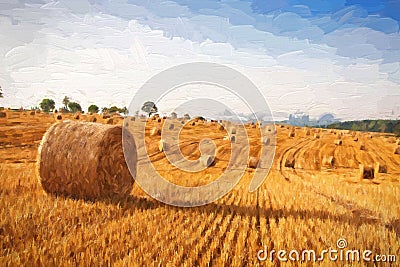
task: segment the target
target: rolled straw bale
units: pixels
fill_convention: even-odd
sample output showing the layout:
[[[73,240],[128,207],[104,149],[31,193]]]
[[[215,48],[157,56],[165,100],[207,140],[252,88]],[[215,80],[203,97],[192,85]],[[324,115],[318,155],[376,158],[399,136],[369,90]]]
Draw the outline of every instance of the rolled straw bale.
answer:
[[[57,121],[58,120],[62,120],[62,115],[60,114],[56,116]]]
[[[108,124],[112,125],[114,122],[113,118],[109,118],[108,120],[107,118],[106,124]]]
[[[320,137],[320,135],[316,133],[314,135],[314,139],[319,139]]]
[[[284,166],[288,168],[293,168],[294,170],[295,166],[295,158],[293,157],[287,157],[285,161],[285,165]]]
[[[400,146],[400,140],[398,140],[396,144],[399,146]]]
[[[395,147],[394,154],[395,154],[399,155],[400,153],[400,146],[396,148]]]
[[[207,167],[211,166],[214,162],[214,157],[212,156],[207,154],[203,154],[200,158],[200,163],[201,161],[202,166]]]
[[[230,143],[235,143],[236,138],[234,137],[236,136],[231,136],[230,141],[232,142]]]
[[[150,132],[151,137],[152,136],[161,135],[161,131],[160,128],[156,127],[153,127]]]
[[[168,128],[169,130],[173,130],[174,128],[174,124],[170,124]]]
[[[225,130],[224,126],[220,124],[218,128],[218,130],[222,131]]]
[[[339,146],[342,145],[343,141],[340,139],[338,139],[334,141],[334,144]]]
[[[369,166],[365,166],[362,164],[360,164],[359,167],[359,174],[361,179],[373,179],[374,177],[374,168]]]
[[[6,114],[7,116],[6,112],[0,112],[0,118],[6,118],[7,117]]]
[[[255,157],[250,157],[248,163],[248,167],[251,168],[255,169],[257,168],[259,163],[259,159]]]
[[[324,156],[322,160],[322,166],[325,167],[330,168],[334,167],[335,161],[333,156]]]
[[[97,118],[93,116],[89,117],[89,122],[97,122]]]
[[[360,146],[360,150],[366,150],[366,148],[364,143],[361,143]]]
[[[74,119],[79,120],[80,118],[80,113],[76,113],[75,115],[74,113]]]
[[[353,140],[356,142],[359,140],[358,137],[355,137]]]
[[[312,132],[308,129],[307,128],[306,134],[308,137],[311,133]]]
[[[293,131],[291,131],[288,135],[289,138],[291,138],[295,137],[295,132]]]
[[[132,117],[131,116],[130,121],[133,121],[133,123],[136,119],[136,117]]]
[[[36,115],[35,114],[35,111],[31,111],[29,114],[32,116]]]
[[[195,126],[197,124],[193,121],[191,124],[191,126]]]
[[[43,138],[39,147],[37,165],[39,181],[44,190],[48,193],[86,199],[97,199],[107,197],[121,197],[129,195],[133,187],[134,179],[130,173],[126,163],[123,151],[122,138],[122,127],[85,122],[76,122],[67,120],[63,122],[54,124],[48,129]],[[128,133],[124,139],[126,152],[133,156],[129,160],[129,164],[136,164],[136,153],[135,144],[132,136]]]
[[[162,121],[161,117],[160,119],[159,117],[157,120],[158,123],[161,123]]]
[[[269,145],[270,143],[270,138],[266,137],[264,138],[263,139],[263,144],[265,145]]]
[[[375,172],[378,173],[387,173],[387,165],[383,163],[379,162],[376,162],[375,167]]]
[[[231,129],[231,134],[236,134],[236,129],[237,128],[233,127]]]

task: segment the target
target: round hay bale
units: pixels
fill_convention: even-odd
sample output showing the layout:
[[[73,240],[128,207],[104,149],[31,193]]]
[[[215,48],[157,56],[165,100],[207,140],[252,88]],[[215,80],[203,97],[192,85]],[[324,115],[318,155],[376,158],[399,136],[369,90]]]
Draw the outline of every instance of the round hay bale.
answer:
[[[295,136],[295,132],[293,131],[291,131],[288,135],[289,138],[294,138]]]
[[[130,121],[134,122],[136,119],[136,117],[132,117],[131,116]]]
[[[214,157],[210,155],[206,154],[202,155],[201,154],[200,161],[202,165],[202,166],[206,167],[210,167],[214,162]]]
[[[168,128],[169,130],[173,130],[174,128],[174,124],[170,124]]]
[[[314,139],[320,139],[320,135],[316,133],[314,135]]]
[[[89,117],[89,122],[97,122],[97,118],[93,116],[94,117]]]
[[[308,129],[306,132],[306,136],[309,136],[311,133],[312,132]]]
[[[293,157],[287,157],[285,161],[285,165],[284,166],[288,168],[293,168],[294,170],[295,166],[295,158]]]
[[[338,139],[334,141],[334,144],[340,146],[344,143],[343,142],[341,139]]]
[[[394,154],[400,155],[400,146],[396,148],[395,147]]]
[[[62,120],[62,115],[60,114],[56,116],[57,121],[58,120]]]
[[[366,150],[366,147],[364,143],[361,143],[360,146],[360,150]]]
[[[191,126],[195,126],[197,124],[193,121],[191,124]]]
[[[160,136],[161,135],[161,131],[160,128],[156,127],[153,127],[150,132],[150,136],[158,136],[156,135]]]
[[[353,140],[353,141],[358,142],[359,138],[358,140],[358,137],[355,137]]]
[[[36,114],[35,111],[31,111],[29,114],[29,115],[34,116]]]
[[[360,164],[359,167],[359,174],[361,179],[373,179],[374,177],[374,168],[369,166],[365,166],[362,164]]]
[[[102,118],[105,119],[109,119],[110,117],[110,115],[108,114],[102,114]]]
[[[234,126],[231,130],[231,134],[236,134],[236,128]]]
[[[396,144],[399,146],[400,146],[400,140],[398,140]]]
[[[230,141],[232,142],[230,143],[235,143],[236,138],[234,137],[236,136],[231,136]]]
[[[80,114],[78,113],[74,115],[74,119],[79,120],[80,118]]]
[[[84,122],[76,122],[67,120],[61,123],[57,123],[52,125],[45,134],[39,147],[37,165],[38,176],[40,184],[47,193],[86,199],[99,199],[107,197],[124,197],[130,194],[133,187],[134,179],[130,173],[125,160],[122,143],[122,127]],[[136,164],[136,150],[133,138],[128,134],[124,140],[129,148],[128,153],[133,155],[131,164]]]
[[[0,112],[0,118],[6,118],[7,116],[6,112]]]
[[[162,119],[160,118],[158,118],[157,121],[159,123],[161,123]]]
[[[324,156],[322,160],[322,166],[328,168],[333,168],[335,163],[334,157],[332,156]]]
[[[112,125],[114,122],[113,118],[109,118],[108,120],[107,118],[106,124],[108,124]]]
[[[248,167],[254,169],[256,169],[257,168],[259,163],[259,159],[255,157],[250,157],[248,161]]]
[[[264,138],[263,139],[263,144],[265,145],[269,145],[271,141],[270,142],[270,138],[266,137]]]
[[[158,148],[160,152],[162,152],[168,150],[169,147],[165,140],[161,139],[158,143]]]
[[[218,130],[222,131],[225,130],[224,126],[220,124],[218,128]]]
[[[383,163],[379,162],[376,162],[375,166],[375,170],[376,174],[379,173],[387,173],[387,165]]]

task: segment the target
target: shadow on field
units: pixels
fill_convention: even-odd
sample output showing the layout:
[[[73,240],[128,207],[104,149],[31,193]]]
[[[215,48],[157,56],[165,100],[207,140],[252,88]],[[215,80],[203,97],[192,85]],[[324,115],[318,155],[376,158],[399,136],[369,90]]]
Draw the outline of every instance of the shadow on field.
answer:
[[[373,225],[380,224],[389,230],[395,232],[397,237],[400,237],[400,219],[394,219],[389,222],[385,222],[380,218],[356,209],[346,214],[333,214],[327,211],[320,210],[284,209],[274,209],[270,207],[248,206],[239,206],[234,204],[212,203],[203,206],[186,208],[171,206],[152,199],[148,197],[142,197],[130,196],[126,198],[117,200],[115,199],[100,200],[107,205],[117,205],[123,209],[125,216],[129,215],[133,215],[136,211],[140,211],[152,209],[165,208],[175,212],[184,209],[190,209],[191,212],[196,212],[200,215],[208,216],[211,213],[218,213],[223,216],[231,215],[251,218],[256,217],[258,226],[259,226],[259,218],[262,217],[266,218],[268,226],[272,219],[277,223],[281,220],[279,219],[291,217],[295,219],[315,219],[335,221],[339,223],[347,223],[357,227],[364,225]]]

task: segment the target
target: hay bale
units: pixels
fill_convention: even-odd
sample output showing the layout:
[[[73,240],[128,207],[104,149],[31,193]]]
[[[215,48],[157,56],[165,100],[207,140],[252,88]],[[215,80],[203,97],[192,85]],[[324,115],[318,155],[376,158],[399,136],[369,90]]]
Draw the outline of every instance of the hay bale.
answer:
[[[62,120],[62,115],[60,114],[56,116],[57,121],[58,120]]]
[[[307,136],[309,136],[311,133],[312,132],[308,129],[307,128],[306,135]]]
[[[214,162],[214,157],[210,155],[206,154],[205,154],[200,157],[200,162],[202,165],[202,166],[206,167],[210,167]]]
[[[395,147],[394,154],[400,155],[400,146],[396,148]]]
[[[366,150],[366,147],[364,143],[361,143],[360,146],[360,150]]]
[[[291,131],[288,135],[289,138],[294,138],[295,136],[295,132],[293,131]]]
[[[161,152],[165,151],[169,149],[169,145],[167,144],[165,140],[161,139],[158,143],[158,148],[160,152]]]
[[[153,127],[150,132],[150,136],[158,136],[156,135],[160,136],[161,134],[161,129],[157,127]]]
[[[136,117],[131,117],[130,120],[131,121],[133,122],[136,121]]]
[[[102,114],[102,118],[105,119],[109,119],[110,117],[110,115],[108,114]]]
[[[399,146],[400,146],[400,140],[398,140],[396,144]]]
[[[263,144],[265,145],[269,145],[271,141],[270,142],[270,138],[266,137],[264,138],[263,139]]]
[[[161,117],[160,119],[159,117],[157,120],[158,123],[161,123],[162,121]]]
[[[174,124],[170,124],[168,128],[169,130],[173,130],[174,128]]]
[[[374,170],[375,168],[375,172],[376,174],[379,173],[387,173],[387,165],[383,163],[379,162],[376,162],[375,166]]]
[[[67,120],[61,123],[57,123],[52,125],[45,134],[39,147],[37,166],[39,181],[44,190],[48,193],[86,199],[100,199],[106,197],[123,197],[129,195],[133,187],[134,179],[130,173],[125,160],[122,143],[122,127],[84,122],[76,122]],[[127,137],[124,141],[130,149],[125,151],[133,156],[130,160],[130,164],[136,164],[136,153],[135,144],[133,138],[127,132]]]
[[[314,135],[314,139],[320,139],[320,135],[316,133]]]
[[[355,137],[353,140],[353,141],[358,142],[359,138],[358,140],[358,137]]]
[[[224,126],[220,124],[218,128],[218,130],[222,131],[225,130]]]
[[[340,146],[344,143],[343,142],[341,139],[338,139],[334,141],[334,144]]]
[[[365,166],[362,164],[360,164],[359,167],[359,174],[361,179],[373,179],[374,177],[374,168],[369,166]]]
[[[74,119],[79,120],[80,118],[80,114],[79,113],[74,115]]]
[[[333,168],[335,163],[334,157],[332,156],[324,156],[322,160],[322,166],[328,168]]]
[[[29,115],[34,116],[36,114],[35,111],[31,111],[29,114]]]
[[[230,141],[232,142],[230,143],[235,143],[236,138],[234,137],[236,136],[231,136]]]
[[[6,112],[0,112],[0,118],[6,118],[7,116]]]
[[[108,124],[112,125],[114,122],[113,118],[109,118],[108,120],[107,118],[106,124]]]
[[[234,126],[231,130],[231,134],[236,134],[236,128]]]
[[[93,116],[94,117],[89,117],[89,122],[97,122],[97,118]]]
[[[288,168],[293,168],[294,170],[295,166],[295,158],[293,157],[287,157],[285,161],[285,165],[284,166]]]
[[[256,169],[257,168],[259,163],[259,159],[255,157],[250,157],[248,161],[248,167],[254,169]]]
[[[193,121],[191,124],[191,126],[195,126],[197,124]]]

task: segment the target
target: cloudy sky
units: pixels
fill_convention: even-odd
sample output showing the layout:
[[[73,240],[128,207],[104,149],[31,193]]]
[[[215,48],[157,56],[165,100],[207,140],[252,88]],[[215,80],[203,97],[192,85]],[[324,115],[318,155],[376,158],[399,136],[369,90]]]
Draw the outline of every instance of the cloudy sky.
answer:
[[[197,0],[153,1],[133,0],[62,0],[58,1],[30,0],[0,0],[0,83],[4,92],[4,98],[0,100],[0,106],[27,107],[36,106],[43,97],[53,98],[59,107],[65,94],[85,107],[93,103],[101,107],[113,105],[128,106],[134,94],[150,77],[163,70],[179,64],[196,61],[221,63],[240,71],[252,80],[266,98],[274,114],[294,113],[298,110],[304,111],[315,117],[325,112],[330,112],[343,119],[355,119],[400,116],[400,0],[229,0],[219,1]]]

